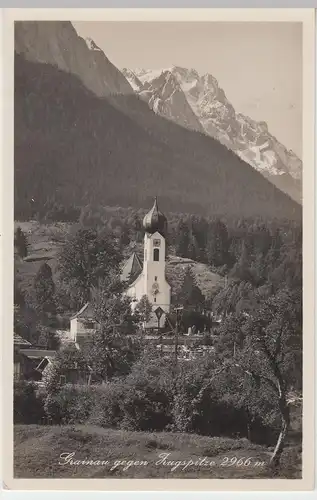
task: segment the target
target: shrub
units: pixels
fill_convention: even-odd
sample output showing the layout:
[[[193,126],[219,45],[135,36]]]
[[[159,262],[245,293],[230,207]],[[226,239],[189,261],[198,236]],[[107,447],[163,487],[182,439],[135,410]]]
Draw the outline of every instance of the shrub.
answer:
[[[93,399],[94,395],[90,387],[86,386],[80,386],[66,385],[57,392],[51,393],[48,394],[45,401],[44,407],[46,415],[56,424],[66,423],[70,424],[77,423],[85,423],[89,417],[93,404]]]
[[[36,387],[33,382],[20,381],[14,383],[14,423],[33,424],[40,422],[44,415],[44,411],[43,398],[36,391]]]
[[[268,400],[268,394],[259,392],[257,388],[245,386],[241,388],[240,380],[235,380],[235,374],[223,374],[212,379],[218,362],[212,357],[195,362],[180,363],[176,371],[172,359],[164,359],[154,349],[145,352],[139,361],[135,363],[127,376],[113,379],[104,385],[96,386],[79,386],[69,385],[62,387],[55,386],[51,392],[46,392],[45,413],[55,423],[89,423],[98,426],[140,431],[155,431],[170,430],[182,432],[192,432],[205,435],[247,438],[257,443],[266,444],[274,444],[279,426],[273,402]],[[55,379],[53,372],[47,379],[46,390]]]
[[[139,379],[133,382],[133,384],[129,385],[125,391],[121,405],[123,415],[123,419],[121,423],[122,428],[131,430],[154,431],[161,431],[171,422],[171,418],[169,408],[169,396],[165,391],[156,387],[147,381]]]
[[[235,413],[233,408],[228,405],[224,409],[224,406],[219,399],[214,387],[210,386],[203,390],[203,386],[208,383],[212,373],[212,360],[198,364],[192,363],[182,367],[178,374],[173,393],[172,411],[173,419],[172,429],[183,432],[192,432],[209,435],[222,435],[221,428],[224,418],[226,419]]]
[[[122,397],[124,390],[123,386],[118,382],[114,381],[112,382],[93,389],[94,393],[93,403],[88,421],[90,424],[97,425],[104,427],[115,427],[119,426],[123,418],[122,405]]]
[[[122,400],[120,404],[123,416],[121,427],[132,430],[155,430],[160,431],[166,428],[172,421],[171,408],[173,379],[172,362],[161,358],[154,352],[145,352],[139,362],[135,363],[129,375],[125,378],[123,388]]]

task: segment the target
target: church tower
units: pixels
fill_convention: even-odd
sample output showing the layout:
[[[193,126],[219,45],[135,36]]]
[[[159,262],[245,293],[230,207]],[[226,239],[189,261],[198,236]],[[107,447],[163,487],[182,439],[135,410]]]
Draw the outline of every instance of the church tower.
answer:
[[[146,325],[147,328],[163,326],[165,321],[165,315],[170,311],[171,293],[171,288],[167,281],[165,276],[166,258],[166,243],[165,239],[167,232],[167,220],[164,214],[159,211],[157,199],[155,198],[154,204],[150,211],[146,214],[143,220],[143,227],[145,232],[144,239],[144,253],[143,268],[141,273],[137,279],[131,284],[128,290],[128,295],[131,296],[135,305],[145,294],[152,306],[152,316],[150,320]]]
[[[144,258],[143,271],[144,277],[145,293],[152,305],[153,311],[160,307],[165,312],[169,312],[170,308],[170,285],[167,283],[165,275],[166,259],[166,243],[165,239],[167,232],[167,218],[159,211],[158,207],[157,198],[155,198],[154,204],[151,210],[145,216],[143,220],[143,226],[145,231],[144,242]],[[164,319],[162,317],[162,325]]]

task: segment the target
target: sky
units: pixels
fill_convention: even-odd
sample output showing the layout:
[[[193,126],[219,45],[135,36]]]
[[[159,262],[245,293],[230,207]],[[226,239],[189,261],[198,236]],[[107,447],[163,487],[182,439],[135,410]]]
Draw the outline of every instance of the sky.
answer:
[[[301,157],[302,153],[302,27],[300,23],[282,22],[120,22],[81,22],[72,22],[79,36],[92,38],[114,65],[121,69],[125,67],[131,68],[163,69],[174,65],[195,69],[200,74],[210,73],[214,76],[237,112],[243,113],[258,121],[266,121],[270,132],[283,144]]]

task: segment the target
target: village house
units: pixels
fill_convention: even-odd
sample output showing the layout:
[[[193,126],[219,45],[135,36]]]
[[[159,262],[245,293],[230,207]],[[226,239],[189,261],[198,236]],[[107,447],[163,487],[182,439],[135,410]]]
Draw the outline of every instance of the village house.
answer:
[[[21,337],[21,336],[14,333],[14,380],[32,380],[36,381],[41,379],[41,371],[37,369],[42,362],[46,359],[48,363],[55,357],[57,351],[38,348],[34,348],[31,343]]]
[[[69,339],[78,345],[82,342],[84,342],[91,339],[96,330],[96,322],[94,318],[94,314],[93,309],[90,303],[86,303],[77,313],[70,318],[70,324]]]
[[[68,384],[76,384],[85,385],[89,384],[92,376],[92,371],[88,364],[86,364],[83,366],[78,366],[78,363],[74,361],[65,368],[59,378],[59,382],[61,385]],[[49,356],[43,358],[37,367],[37,371],[41,374],[41,378],[53,363],[53,358]]]

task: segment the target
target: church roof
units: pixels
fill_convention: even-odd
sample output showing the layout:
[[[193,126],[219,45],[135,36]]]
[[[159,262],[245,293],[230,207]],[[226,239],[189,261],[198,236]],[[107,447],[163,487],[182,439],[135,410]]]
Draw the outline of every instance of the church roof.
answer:
[[[142,271],[143,266],[141,260],[135,251],[129,258],[126,262],[122,270],[121,275],[120,277],[121,281],[127,281],[131,282],[131,280],[134,281]]]
[[[166,232],[167,226],[167,220],[164,214],[158,210],[158,205],[157,198],[155,198],[154,204],[150,211],[146,214],[143,220],[143,227],[147,233],[153,234],[156,232],[158,232],[164,236]]]

